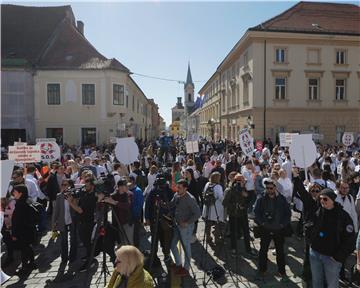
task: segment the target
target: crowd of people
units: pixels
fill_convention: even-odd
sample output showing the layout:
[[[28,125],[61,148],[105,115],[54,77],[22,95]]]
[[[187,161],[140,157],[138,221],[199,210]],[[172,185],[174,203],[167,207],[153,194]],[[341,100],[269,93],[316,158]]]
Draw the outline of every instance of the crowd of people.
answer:
[[[62,159],[49,163],[38,163],[19,165],[14,168],[6,198],[1,199],[1,208],[4,215],[2,234],[7,253],[1,265],[5,267],[14,261],[14,250],[20,250],[22,263],[19,273],[34,269],[36,265],[33,248],[39,236],[50,228],[53,238],[60,237],[60,253],[62,266],[81,258],[83,262],[79,270],[86,271],[94,264],[94,258],[102,249],[108,254],[115,268],[108,287],[153,287],[154,283],[150,275],[154,267],[161,264],[158,254],[159,243],[162,250],[166,266],[180,277],[190,275],[191,261],[191,243],[204,240],[202,244],[223,247],[229,236],[231,257],[243,256],[237,240],[242,234],[246,256],[258,259],[257,279],[263,279],[267,270],[269,248],[274,246],[279,277],[286,280],[286,254],[284,247],[287,238],[294,234],[304,241],[304,262],[302,275],[304,282],[313,287],[338,287],[340,281],[347,281],[345,266],[346,260],[354,251],[358,251],[354,273],[360,273],[360,236],[359,229],[360,203],[360,148],[355,143],[352,147],[317,145],[317,156],[313,165],[306,170],[295,167],[291,159],[288,148],[275,145],[270,141],[264,141],[264,149],[256,150],[250,158],[243,154],[239,145],[230,141],[212,142],[202,138],[199,142],[199,152],[195,154],[186,154],[184,139],[173,139],[163,134],[158,141],[138,143],[140,158],[129,166],[116,160],[113,146],[90,147],[62,146]],[[151,235],[151,250],[145,265],[141,247],[141,230],[142,226],[149,226]],[[205,222],[205,238],[200,240],[197,232],[200,219]],[[260,238],[260,250],[250,248],[253,237]],[[301,216],[296,226],[291,223],[292,209]],[[86,250],[85,255],[78,255],[79,241]],[[183,251],[185,256],[183,262],[179,250]]]

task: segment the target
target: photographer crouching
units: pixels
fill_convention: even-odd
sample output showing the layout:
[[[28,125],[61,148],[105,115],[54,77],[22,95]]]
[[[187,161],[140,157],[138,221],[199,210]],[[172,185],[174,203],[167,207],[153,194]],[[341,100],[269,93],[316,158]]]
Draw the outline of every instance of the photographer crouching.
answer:
[[[243,232],[245,248],[248,256],[253,256],[257,255],[251,250],[250,244],[250,240],[249,223],[247,210],[249,201],[249,196],[246,190],[245,185],[246,181],[245,177],[241,173],[237,173],[234,178],[234,182],[225,192],[225,196],[223,202],[224,208],[226,208],[229,216],[230,233],[231,245],[231,255],[236,258],[237,250],[237,239],[240,237],[239,232]]]
[[[79,222],[79,235],[81,240],[83,244],[86,249],[86,253],[85,262],[80,268],[80,272],[87,270],[90,261],[92,261],[91,256],[91,239],[92,233],[94,226],[94,219],[96,204],[98,200],[95,191],[95,182],[94,178],[90,177],[85,179],[85,183],[84,188],[80,190],[79,195],[75,198],[73,194],[68,194],[67,198],[69,205],[80,215],[78,216]]]

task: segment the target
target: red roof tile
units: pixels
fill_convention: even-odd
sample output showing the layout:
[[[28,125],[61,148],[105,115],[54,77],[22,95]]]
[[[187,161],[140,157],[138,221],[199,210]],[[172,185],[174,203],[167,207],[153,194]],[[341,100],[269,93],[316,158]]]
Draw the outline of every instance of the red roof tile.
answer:
[[[249,29],[251,31],[268,31],[291,32],[297,32],[329,34],[350,35],[360,35],[360,7],[356,5],[351,4],[316,2],[299,2],[291,8],[263,23]]]

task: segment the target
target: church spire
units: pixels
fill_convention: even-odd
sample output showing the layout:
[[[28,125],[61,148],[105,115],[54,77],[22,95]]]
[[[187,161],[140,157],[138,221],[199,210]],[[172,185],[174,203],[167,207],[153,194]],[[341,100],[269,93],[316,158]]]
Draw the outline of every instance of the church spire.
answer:
[[[194,86],[192,79],[190,67],[190,63],[189,61],[188,66],[187,77],[185,85],[185,87],[189,84],[193,85]]]

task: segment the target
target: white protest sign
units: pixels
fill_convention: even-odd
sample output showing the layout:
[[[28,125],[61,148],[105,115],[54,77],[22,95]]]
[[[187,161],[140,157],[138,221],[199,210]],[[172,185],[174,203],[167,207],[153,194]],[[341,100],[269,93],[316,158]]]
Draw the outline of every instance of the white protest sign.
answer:
[[[40,149],[38,145],[22,145],[20,146],[9,146],[8,156],[9,160],[13,160],[17,163],[32,163],[41,161],[41,154]]]
[[[188,141],[185,143],[186,149],[187,154],[196,153],[200,152],[199,151],[198,142],[196,141]]]
[[[354,137],[354,133],[350,132],[344,132],[342,139],[342,143],[346,146],[351,146],[351,145],[354,141],[355,140]]]
[[[133,137],[129,137],[125,138],[117,138],[117,144],[115,147],[115,153],[117,160],[126,165],[133,163],[133,162],[138,160],[139,153],[139,149],[136,143],[135,142],[135,138]]]
[[[56,138],[37,138],[36,140],[37,144],[40,148],[41,156],[41,160],[44,162],[51,162],[61,158],[61,151],[59,146],[56,142]]]
[[[246,156],[252,156],[254,150],[254,146],[253,139],[252,137],[247,129],[243,129],[240,133],[240,145],[243,152]]]
[[[299,133],[279,133],[280,146],[283,147],[289,147],[291,145],[293,137],[293,135],[299,135]]]
[[[317,151],[316,146],[312,139],[312,134],[304,134],[300,135],[293,135],[292,143],[289,148],[290,157],[294,161],[296,166],[305,169],[305,175],[307,180],[307,172],[306,168],[312,165],[316,161]]]
[[[43,142],[56,142],[56,139],[54,138],[36,138],[36,143]]]
[[[11,160],[1,160],[0,164],[1,182],[1,197],[6,197],[7,191],[8,191],[8,187],[10,182],[15,161]]]

